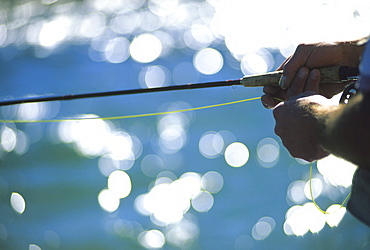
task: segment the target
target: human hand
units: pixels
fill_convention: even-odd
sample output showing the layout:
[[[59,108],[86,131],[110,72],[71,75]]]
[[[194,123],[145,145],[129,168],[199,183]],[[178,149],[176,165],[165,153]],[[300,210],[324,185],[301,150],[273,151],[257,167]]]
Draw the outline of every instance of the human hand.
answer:
[[[311,82],[316,80],[318,71],[313,69],[324,67],[338,65],[343,65],[351,67],[356,67],[358,66],[363,47],[357,45],[358,40],[350,42],[326,43],[306,44],[302,44],[298,46],[295,52],[291,57],[287,58],[277,70],[283,70],[283,75],[279,84],[281,87],[265,86],[263,90],[265,94],[261,98],[263,105],[268,108],[272,108],[281,101],[276,99],[286,100],[293,96],[302,93],[302,87]],[[344,89],[345,84],[331,83],[319,85],[319,86],[316,92],[328,98],[330,98]]]
[[[274,108],[273,113],[276,123],[275,128],[275,132],[281,139],[283,144],[294,158],[300,158],[310,162],[323,158],[330,154],[320,145],[319,140],[321,133],[321,129],[330,113],[330,112],[337,107],[328,104],[328,99],[312,91],[307,91],[296,97],[289,100],[289,101],[280,103]]]

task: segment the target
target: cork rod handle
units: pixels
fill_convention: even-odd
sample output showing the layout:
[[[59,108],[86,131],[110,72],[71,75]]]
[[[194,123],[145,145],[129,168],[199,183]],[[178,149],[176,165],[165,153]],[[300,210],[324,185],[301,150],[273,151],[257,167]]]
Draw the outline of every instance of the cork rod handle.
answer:
[[[241,79],[241,84],[247,87],[259,87],[263,86],[268,85],[278,86],[278,83],[282,75],[283,70],[262,74],[257,75],[245,76]],[[352,68],[350,68],[343,66],[332,66],[330,67],[319,68],[321,75],[321,83],[341,83],[347,80],[346,77],[350,76],[342,72]]]

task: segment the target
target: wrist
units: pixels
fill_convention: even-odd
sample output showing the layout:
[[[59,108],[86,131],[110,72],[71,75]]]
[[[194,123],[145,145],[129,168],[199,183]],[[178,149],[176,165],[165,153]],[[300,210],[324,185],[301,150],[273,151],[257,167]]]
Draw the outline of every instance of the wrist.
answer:
[[[329,142],[331,138],[330,131],[331,131],[330,127],[330,123],[334,116],[335,116],[336,112],[340,107],[339,106],[325,105],[319,105],[319,104],[314,108],[315,110],[315,115],[317,122],[318,126],[317,131],[318,129],[318,142],[326,151],[331,152],[331,146],[329,146]]]

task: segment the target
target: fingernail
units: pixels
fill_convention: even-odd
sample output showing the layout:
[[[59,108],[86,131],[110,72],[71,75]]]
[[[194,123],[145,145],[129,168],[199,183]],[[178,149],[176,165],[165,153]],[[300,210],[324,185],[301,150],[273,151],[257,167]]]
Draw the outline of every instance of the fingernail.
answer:
[[[314,79],[314,80],[319,78],[319,74],[320,74],[319,70],[315,69],[313,70],[312,70],[309,77],[312,79]]]
[[[274,107],[266,103],[263,103],[264,107],[268,109],[270,109]]]
[[[298,77],[302,79],[306,77],[308,73],[308,72],[305,68],[301,68],[298,72]]]
[[[278,85],[279,83],[280,88],[285,89],[286,89],[286,76],[282,76],[280,79]]]

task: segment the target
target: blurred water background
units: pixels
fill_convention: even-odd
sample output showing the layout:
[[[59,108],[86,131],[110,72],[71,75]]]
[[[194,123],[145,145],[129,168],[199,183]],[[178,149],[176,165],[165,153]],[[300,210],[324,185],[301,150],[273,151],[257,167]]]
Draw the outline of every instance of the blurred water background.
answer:
[[[134,115],[186,109],[261,96],[262,88],[221,87],[220,88],[18,105],[1,108],[1,120],[44,120],[82,117],[91,119],[71,121],[24,123],[2,122],[0,132],[0,244],[2,249],[303,249],[369,249],[370,231],[336,203],[340,205],[350,191],[354,166],[331,156],[318,162],[313,172],[311,196],[308,163],[290,157],[273,131],[274,124],[271,111],[264,109],[258,100],[214,108],[138,118],[105,120],[104,117]],[[168,0],[61,0],[11,1],[1,0],[0,5],[0,95],[2,100],[45,95],[55,95],[154,87],[240,78],[244,75],[273,71],[291,54],[299,43],[354,39],[368,35],[370,24],[370,3],[364,0],[262,1],[237,0],[233,1],[218,0],[196,1]],[[325,216],[311,202],[312,194],[323,209],[334,212]]]

